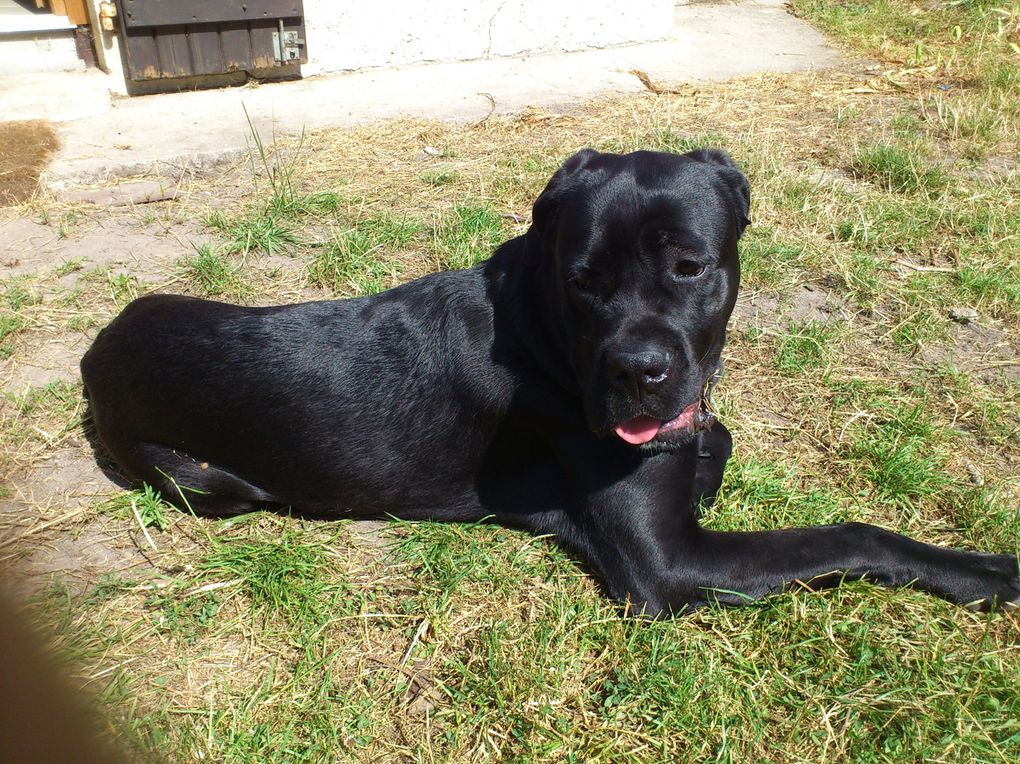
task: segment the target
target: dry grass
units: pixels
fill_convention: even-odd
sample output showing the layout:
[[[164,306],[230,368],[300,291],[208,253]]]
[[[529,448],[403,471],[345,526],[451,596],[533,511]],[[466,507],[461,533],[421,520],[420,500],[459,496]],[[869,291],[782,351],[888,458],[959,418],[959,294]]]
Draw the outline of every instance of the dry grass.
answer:
[[[0,206],[19,204],[31,198],[37,191],[39,177],[50,157],[59,147],[56,135],[50,123],[44,120],[0,123]]]

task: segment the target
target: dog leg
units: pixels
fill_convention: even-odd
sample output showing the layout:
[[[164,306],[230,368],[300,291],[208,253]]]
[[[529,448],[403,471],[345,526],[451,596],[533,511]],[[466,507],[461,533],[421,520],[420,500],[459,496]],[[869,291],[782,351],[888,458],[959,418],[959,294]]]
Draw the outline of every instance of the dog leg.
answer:
[[[696,516],[700,517],[703,509],[708,509],[713,505],[722,484],[724,469],[732,451],[732,438],[728,430],[717,420],[711,429],[699,432],[698,457],[693,487],[694,500],[693,505]]]
[[[888,587],[911,586],[959,604],[986,610],[1005,605],[1020,605],[1020,583],[1016,556],[967,552],[925,544],[874,526],[856,523],[751,533],[714,532],[695,526],[684,536],[681,554],[662,594],[671,609],[713,602],[735,606],[799,584],[813,589],[835,586],[844,580],[868,580]]]
[[[140,442],[132,444],[125,453],[117,453],[116,458],[134,477],[156,488],[162,497],[184,511],[191,510],[200,515],[227,516],[246,513],[279,505],[271,495],[221,467],[201,461],[185,453],[157,444]]]
[[[757,532],[721,532],[702,528],[694,517],[694,496],[682,494],[682,475],[696,471],[694,450],[686,462],[660,458],[643,462],[633,481],[617,481],[594,501],[567,515],[551,532],[595,567],[612,598],[626,602],[629,611],[654,615],[675,613],[713,603],[736,606],[800,585],[813,589],[837,586],[844,580],[866,580],[888,587],[911,586],[959,604],[984,610],[1020,604],[1020,572],[1015,555],[968,552],[925,544],[875,526],[857,523]],[[675,469],[681,479],[667,488],[649,478]]]

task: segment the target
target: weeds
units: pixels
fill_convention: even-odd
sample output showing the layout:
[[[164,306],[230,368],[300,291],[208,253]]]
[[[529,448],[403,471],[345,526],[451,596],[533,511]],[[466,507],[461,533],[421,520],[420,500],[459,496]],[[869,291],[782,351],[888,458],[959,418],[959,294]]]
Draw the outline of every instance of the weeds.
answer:
[[[352,296],[374,294],[396,285],[401,271],[399,263],[394,261],[393,255],[423,228],[418,222],[390,216],[380,216],[359,221],[354,227],[336,232],[327,244],[316,251],[307,268],[310,282],[337,295]]]
[[[241,275],[243,262],[234,267],[208,243],[196,248],[196,255],[179,261],[179,266],[183,275],[195,283],[202,294],[210,297],[228,295],[237,297],[245,295],[249,290]]]
[[[786,375],[802,374],[808,371],[823,367],[832,356],[833,351],[831,346],[836,336],[835,330],[829,325],[816,321],[792,325],[787,333],[780,338],[776,351],[775,367],[779,373]]]
[[[100,506],[100,511],[106,513],[131,520],[135,518],[145,527],[153,527],[161,531],[165,531],[171,526],[170,516],[177,514],[176,508],[162,498],[160,492],[146,484],[139,490],[124,492],[103,501]]]
[[[504,220],[488,204],[458,204],[441,220],[434,233],[434,244],[442,267],[446,270],[468,268],[489,257],[497,246],[506,238],[507,228]]]
[[[859,177],[875,182],[891,192],[913,193],[923,189],[928,190],[937,190],[945,187],[947,183],[946,175],[938,168],[927,166],[914,152],[892,144],[877,143],[859,149],[850,165]]]
[[[212,624],[220,609],[222,602],[221,596],[215,592],[208,592],[182,596],[166,591],[157,591],[148,597],[144,604],[152,613],[153,622],[157,629],[183,641],[188,644],[194,644],[207,630]]]

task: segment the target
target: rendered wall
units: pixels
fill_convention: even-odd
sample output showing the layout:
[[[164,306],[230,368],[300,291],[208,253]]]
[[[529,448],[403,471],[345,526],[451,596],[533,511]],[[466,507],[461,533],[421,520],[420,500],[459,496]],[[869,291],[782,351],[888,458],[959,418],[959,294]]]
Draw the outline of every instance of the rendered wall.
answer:
[[[309,63],[301,68],[305,75],[420,62],[466,60],[557,51],[571,51],[663,39],[672,27],[675,0],[445,0],[304,0]]]

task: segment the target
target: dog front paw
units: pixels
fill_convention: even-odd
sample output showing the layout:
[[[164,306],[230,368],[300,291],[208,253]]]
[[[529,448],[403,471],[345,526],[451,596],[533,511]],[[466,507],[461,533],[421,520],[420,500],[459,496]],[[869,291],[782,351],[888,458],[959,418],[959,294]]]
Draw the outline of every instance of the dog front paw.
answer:
[[[965,594],[961,601],[968,607],[982,612],[1020,608],[1020,567],[1016,556],[1009,554],[973,554],[976,572],[981,590],[969,595]]]

